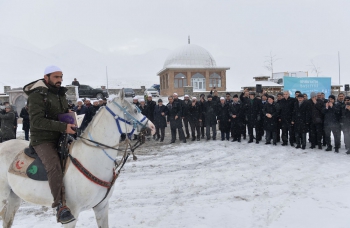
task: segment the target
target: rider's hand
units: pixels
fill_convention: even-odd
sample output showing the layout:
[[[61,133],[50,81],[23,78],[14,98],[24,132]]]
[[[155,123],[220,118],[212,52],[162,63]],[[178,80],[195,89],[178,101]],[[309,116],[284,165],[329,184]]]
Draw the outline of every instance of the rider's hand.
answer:
[[[66,131],[65,133],[71,134],[75,134],[77,132],[72,129],[73,128],[77,127],[73,124],[67,124]]]

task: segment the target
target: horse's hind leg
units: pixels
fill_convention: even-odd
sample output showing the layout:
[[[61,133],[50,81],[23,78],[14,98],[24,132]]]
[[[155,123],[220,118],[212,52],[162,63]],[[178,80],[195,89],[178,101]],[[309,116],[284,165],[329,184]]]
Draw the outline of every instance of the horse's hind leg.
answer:
[[[21,199],[12,191],[10,191],[9,198],[8,196],[7,201],[6,208],[3,215],[3,228],[9,228],[11,227],[16,213],[21,203]]]
[[[108,213],[109,205],[108,200],[106,200],[102,202],[94,208],[93,209],[95,213],[96,221],[97,219],[98,228],[108,228]]]

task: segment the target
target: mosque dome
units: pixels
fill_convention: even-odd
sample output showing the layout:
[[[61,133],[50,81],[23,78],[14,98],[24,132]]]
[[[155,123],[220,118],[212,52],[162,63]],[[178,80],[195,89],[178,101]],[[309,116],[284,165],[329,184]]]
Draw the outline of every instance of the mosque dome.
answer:
[[[197,45],[191,44],[186,44],[176,49],[169,54],[164,63],[164,68],[173,68],[171,67],[178,68],[207,68],[216,67],[216,63],[215,60],[211,54],[205,49],[204,48]]]

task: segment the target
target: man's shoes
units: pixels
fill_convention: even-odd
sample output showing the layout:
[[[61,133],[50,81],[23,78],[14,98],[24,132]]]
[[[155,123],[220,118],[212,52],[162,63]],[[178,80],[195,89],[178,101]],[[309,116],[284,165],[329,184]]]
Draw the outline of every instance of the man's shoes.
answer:
[[[350,150],[349,149],[346,153],[346,154],[350,154]]]
[[[236,137],[235,139],[234,137],[232,141],[233,142],[237,141]]]
[[[282,143],[282,146],[287,146],[289,144],[287,143]]]
[[[319,144],[318,147],[318,149],[322,150],[322,144]]]
[[[212,140],[216,140],[216,137],[213,137]]]
[[[197,141],[200,141],[200,138],[197,138]]]
[[[211,138],[206,138],[206,141],[209,141],[210,139]]]
[[[274,146],[277,146],[277,143],[273,143]]]
[[[187,135],[186,139],[189,139],[190,137],[190,135]]]
[[[266,142],[265,145],[270,145],[272,143],[270,142]]]
[[[335,152],[334,150],[335,153],[339,153],[339,148],[335,148]]]
[[[221,139],[221,141],[224,141],[226,139]]]
[[[299,145],[298,145],[294,148],[299,149],[302,147]]]
[[[243,135],[243,139],[245,140],[246,139],[246,135]]]
[[[305,150],[306,146],[302,146],[302,150]]]
[[[310,149],[314,149],[315,147],[315,145],[311,145]]]
[[[290,143],[290,146],[293,147],[294,147],[294,143]]]
[[[256,144],[259,144],[259,141],[256,141]]]
[[[193,139],[190,141],[195,141],[196,139],[197,138],[192,138]]]
[[[240,143],[241,141],[241,139],[240,138],[236,141]]]
[[[171,140],[170,143],[171,144],[175,143],[175,140]]]
[[[59,222],[63,224],[67,224],[75,220],[74,216],[71,213],[70,209],[67,207],[60,204],[57,208],[56,210],[57,212],[56,216],[57,220],[57,222]]]
[[[332,146],[328,146],[325,151],[332,151]]]
[[[250,143],[254,142],[253,141],[253,139],[251,139],[247,142]]]
[[[165,139],[160,139],[160,142],[163,142],[164,140]]]
[[[206,137],[202,136],[201,139],[204,139]]]
[[[185,138],[184,140],[181,141],[184,143],[186,143],[187,142]]]

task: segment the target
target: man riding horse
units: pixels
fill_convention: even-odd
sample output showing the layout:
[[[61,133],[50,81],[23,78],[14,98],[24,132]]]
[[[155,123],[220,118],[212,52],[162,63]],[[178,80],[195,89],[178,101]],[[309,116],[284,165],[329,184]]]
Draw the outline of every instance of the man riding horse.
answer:
[[[76,127],[72,124],[68,124],[58,121],[58,114],[69,112],[68,105],[65,93],[66,93],[67,89],[61,86],[63,79],[63,75],[61,69],[55,66],[48,66],[44,72],[44,78],[33,82],[25,86],[23,90],[28,96],[28,104],[30,123],[30,132],[31,134],[30,143],[34,148],[36,152],[42,161],[47,172],[49,184],[54,201],[52,205],[53,208],[57,208],[57,221],[65,224],[75,220],[74,216],[71,213],[69,208],[64,205],[65,200],[62,195],[63,179],[63,175],[59,156],[57,150],[57,144],[62,133],[75,134],[75,131],[71,128]]]

